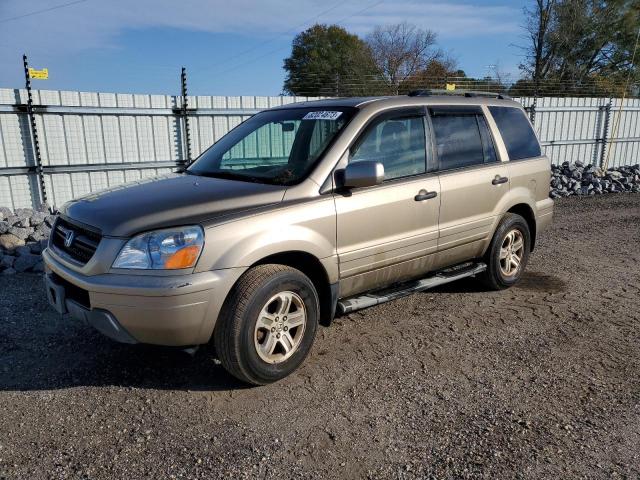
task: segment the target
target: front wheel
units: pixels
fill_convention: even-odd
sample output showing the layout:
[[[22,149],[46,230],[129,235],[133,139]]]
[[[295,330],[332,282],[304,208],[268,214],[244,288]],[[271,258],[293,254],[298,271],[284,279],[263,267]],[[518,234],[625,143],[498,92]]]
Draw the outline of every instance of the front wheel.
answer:
[[[319,318],[319,299],[313,283],[301,271],[282,265],[270,264],[255,267],[246,272],[237,283],[226,302],[214,332],[215,347],[220,360],[227,371],[243,382],[260,385],[280,380],[298,368],[309,352],[315,336]]]
[[[524,271],[529,258],[531,242],[531,234],[526,220],[518,214],[506,213],[500,222],[485,257],[488,269],[479,277],[484,285],[493,290],[506,289],[517,283],[520,279]]]

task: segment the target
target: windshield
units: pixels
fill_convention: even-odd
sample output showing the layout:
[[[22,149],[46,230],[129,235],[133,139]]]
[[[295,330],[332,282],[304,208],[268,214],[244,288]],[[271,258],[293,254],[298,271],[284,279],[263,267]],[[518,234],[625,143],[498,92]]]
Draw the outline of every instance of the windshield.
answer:
[[[324,109],[316,107],[266,111],[255,115],[232,130],[206,151],[187,169],[187,173],[199,175],[281,185],[290,185],[302,181],[315,165],[329,145],[352,117],[355,109],[342,107],[329,107]]]

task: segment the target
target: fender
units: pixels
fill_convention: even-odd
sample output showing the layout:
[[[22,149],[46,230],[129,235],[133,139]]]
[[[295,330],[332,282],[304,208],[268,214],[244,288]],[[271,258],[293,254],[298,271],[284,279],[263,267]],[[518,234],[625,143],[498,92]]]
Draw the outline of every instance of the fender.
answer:
[[[247,268],[266,257],[285,252],[297,251],[308,253],[321,261],[327,270],[327,275],[330,282],[336,282],[338,278],[335,243],[336,235],[335,206],[332,198],[327,196],[254,215],[206,228],[205,233],[205,249],[198,263],[197,271],[215,270],[242,267]]]

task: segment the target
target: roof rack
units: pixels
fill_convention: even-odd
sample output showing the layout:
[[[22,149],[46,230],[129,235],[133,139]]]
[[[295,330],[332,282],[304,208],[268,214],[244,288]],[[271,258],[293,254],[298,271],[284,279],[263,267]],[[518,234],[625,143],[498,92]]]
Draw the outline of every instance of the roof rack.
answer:
[[[479,91],[459,90],[428,89],[422,89],[420,90],[415,90],[408,93],[409,97],[422,96],[446,95],[470,97],[481,97],[503,99],[509,99],[512,97],[499,93]]]

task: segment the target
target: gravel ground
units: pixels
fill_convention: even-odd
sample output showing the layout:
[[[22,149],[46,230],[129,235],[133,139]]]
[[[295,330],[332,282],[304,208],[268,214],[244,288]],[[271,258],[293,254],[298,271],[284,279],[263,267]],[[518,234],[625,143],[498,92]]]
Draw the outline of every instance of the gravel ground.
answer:
[[[554,227],[540,240],[521,285],[503,292],[483,292],[471,279],[339,318],[331,328],[321,328],[311,355],[298,373],[277,384],[258,388],[242,388],[213,361],[211,351],[203,348],[192,358],[180,351],[115,344],[86,327],[58,317],[46,305],[39,276],[27,273],[0,279],[0,478],[299,478],[303,477],[448,478],[473,477],[506,478],[638,478],[640,466],[640,195],[619,195],[559,200]]]

